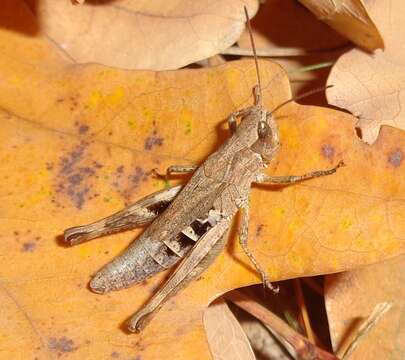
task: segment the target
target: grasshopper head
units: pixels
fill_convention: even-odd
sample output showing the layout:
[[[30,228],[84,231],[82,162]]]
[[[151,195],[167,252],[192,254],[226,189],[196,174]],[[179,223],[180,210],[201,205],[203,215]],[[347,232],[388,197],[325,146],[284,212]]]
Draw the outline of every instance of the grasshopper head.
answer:
[[[267,113],[264,121],[262,118],[258,123],[257,128],[257,132],[258,138],[251,148],[252,150],[261,155],[262,159],[266,163],[270,162],[272,158],[276,155],[279,149],[280,144],[279,137],[279,133],[277,125],[271,113]]]

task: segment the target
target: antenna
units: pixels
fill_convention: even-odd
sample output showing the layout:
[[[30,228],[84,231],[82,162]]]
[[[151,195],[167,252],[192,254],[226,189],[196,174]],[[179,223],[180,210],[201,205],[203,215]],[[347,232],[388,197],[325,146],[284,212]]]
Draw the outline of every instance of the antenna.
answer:
[[[253,36],[252,31],[250,20],[248,13],[247,7],[245,5],[244,8],[246,19],[249,34],[253,53],[254,54],[254,58],[257,76],[259,92],[258,91],[258,96],[260,103],[262,100],[262,92],[260,76],[258,60],[257,57],[255,44]]]
[[[290,99],[283,102],[274,108],[270,113],[271,114],[278,110],[285,105],[291,102],[307,97],[314,94],[325,90],[329,88],[333,87],[333,85],[327,85],[329,86],[324,86],[316,88],[294,97]]]

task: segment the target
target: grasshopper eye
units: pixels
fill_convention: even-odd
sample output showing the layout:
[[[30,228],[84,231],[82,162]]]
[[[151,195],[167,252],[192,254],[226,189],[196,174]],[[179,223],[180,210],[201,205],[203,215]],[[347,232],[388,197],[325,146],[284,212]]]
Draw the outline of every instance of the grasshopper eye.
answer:
[[[268,124],[264,121],[260,121],[258,124],[258,130],[257,128],[258,136],[261,139],[263,139],[271,135],[271,130]]]

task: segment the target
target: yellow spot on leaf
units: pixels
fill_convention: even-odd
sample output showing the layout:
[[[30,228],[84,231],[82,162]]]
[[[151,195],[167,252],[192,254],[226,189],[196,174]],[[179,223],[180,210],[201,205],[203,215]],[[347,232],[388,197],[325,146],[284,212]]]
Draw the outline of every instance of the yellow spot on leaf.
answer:
[[[91,108],[94,108],[101,105],[102,104],[106,104],[110,106],[114,106],[120,103],[122,99],[124,96],[125,92],[123,87],[117,87],[117,88],[112,91],[112,92],[105,94],[104,94],[99,90],[94,90],[90,95],[86,102],[87,106]]]
[[[91,108],[93,108],[97,107],[102,100],[103,97],[100,91],[98,90],[94,90],[91,94],[87,101],[87,105]]]
[[[372,238],[370,235],[370,238],[364,238],[363,236],[359,236],[353,240],[353,250],[358,251],[370,251],[374,249]]]
[[[289,236],[293,236],[296,231],[301,227],[301,222],[298,218],[294,218],[289,224],[287,228],[288,230],[288,234]]]
[[[278,219],[276,220],[282,220],[280,219],[285,213],[285,209],[280,207],[276,207],[272,209],[272,216],[273,216]]]
[[[134,129],[136,126],[136,121],[134,117],[130,117],[128,120],[128,122],[127,122],[129,127],[132,129]]]
[[[145,120],[151,119],[153,115],[152,111],[148,108],[145,108],[142,113],[144,117],[145,118],[147,119]]]
[[[111,105],[115,105],[119,104],[124,96],[125,92],[123,87],[117,87],[114,91],[106,96],[106,101]]]
[[[342,219],[341,226],[342,229],[345,230],[346,230],[352,226],[353,224],[352,220],[348,218],[344,218],[346,219]]]
[[[94,249],[86,244],[87,245],[84,245],[80,246],[78,252],[79,250],[79,256],[82,258],[87,258],[91,256],[92,252]]]
[[[181,110],[179,119],[181,123],[184,127],[185,128],[184,133],[187,135],[191,133],[192,127],[192,112],[189,110],[184,108],[184,109]]]

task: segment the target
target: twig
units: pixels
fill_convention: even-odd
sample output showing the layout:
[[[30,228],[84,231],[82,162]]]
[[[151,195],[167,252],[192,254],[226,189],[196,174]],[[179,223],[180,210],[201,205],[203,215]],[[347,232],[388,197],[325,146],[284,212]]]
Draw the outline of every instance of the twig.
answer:
[[[293,281],[294,287],[299,309],[305,330],[307,336],[310,341],[315,344],[316,342],[314,333],[312,329],[311,323],[309,319],[308,313],[301,287],[300,280],[298,279],[294,279]]]
[[[312,343],[306,338],[288,326],[286,323],[263,306],[252,300],[240,291],[237,290],[225,295],[225,298],[244,310],[254,316],[267,325],[293,347],[296,353],[298,358],[305,360],[312,360],[315,358],[321,360],[339,360],[336,356],[326,351],[321,349]]]
[[[330,53],[342,51],[351,48],[351,46],[344,45],[339,47],[329,49],[309,50],[305,50],[301,48],[278,48],[260,49],[256,49],[258,57],[289,57],[308,56],[312,55]],[[237,46],[233,46],[220,52],[223,55],[249,56],[254,56],[252,49],[242,48]]]
[[[334,61],[330,61],[328,62],[324,62],[306,66],[300,67],[299,68],[288,71],[288,74],[292,74],[306,72],[320,69],[333,66],[335,63]]]
[[[303,277],[302,279],[307,286],[309,287],[316,293],[320,296],[324,297],[324,292],[323,287],[316,282],[313,277]]]
[[[347,360],[353,352],[357,347],[360,341],[368,334],[371,329],[375,327],[385,313],[392,307],[392,303],[385,302],[377,304],[372,312],[369,316],[358,329],[355,335],[353,340],[343,353],[342,360]]]

